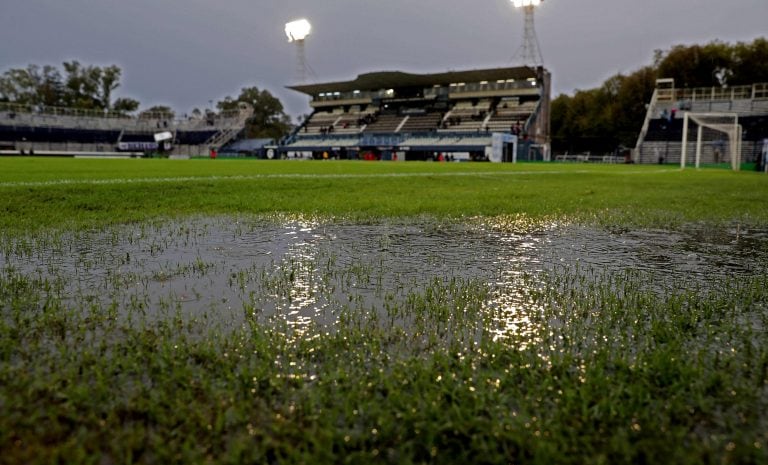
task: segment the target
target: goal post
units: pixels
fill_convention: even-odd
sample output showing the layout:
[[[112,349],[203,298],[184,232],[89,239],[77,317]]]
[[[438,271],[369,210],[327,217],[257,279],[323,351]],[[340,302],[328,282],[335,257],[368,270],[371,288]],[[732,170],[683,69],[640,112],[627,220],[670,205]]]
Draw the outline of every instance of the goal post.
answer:
[[[691,128],[696,131],[696,139],[694,155],[695,159],[695,167],[699,168],[705,159],[711,163],[720,163],[728,159],[734,171],[740,171],[741,161],[742,129],[736,113],[705,113],[685,112],[682,135],[681,168],[685,168],[688,161],[689,142]]]

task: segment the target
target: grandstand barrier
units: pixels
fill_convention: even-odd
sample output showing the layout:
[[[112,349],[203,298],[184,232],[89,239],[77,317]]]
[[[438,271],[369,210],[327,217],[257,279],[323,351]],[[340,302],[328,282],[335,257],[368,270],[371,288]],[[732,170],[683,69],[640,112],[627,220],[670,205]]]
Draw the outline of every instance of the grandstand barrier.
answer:
[[[612,155],[600,155],[578,154],[573,155],[555,155],[555,161],[562,162],[587,163],[619,164],[627,163],[625,157],[623,157]]]
[[[116,158],[123,159],[142,158],[146,155],[142,152],[119,152],[75,151],[53,150],[44,150],[36,151],[32,149],[28,151],[20,150],[0,150],[0,156],[9,156],[20,157],[25,156],[48,157],[79,158]]]

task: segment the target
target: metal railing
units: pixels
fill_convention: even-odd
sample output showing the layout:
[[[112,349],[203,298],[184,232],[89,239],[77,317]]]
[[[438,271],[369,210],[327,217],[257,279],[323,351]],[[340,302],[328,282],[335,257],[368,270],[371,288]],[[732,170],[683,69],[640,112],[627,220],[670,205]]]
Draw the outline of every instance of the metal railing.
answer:
[[[764,99],[768,98],[768,83],[759,83],[751,85],[727,87],[725,88],[720,87],[684,88],[677,88],[673,90],[673,98],[669,100],[686,101],[694,101],[731,100]]]
[[[752,99],[768,99],[768,83],[762,83],[753,85],[753,94]]]
[[[84,129],[125,129],[150,131],[157,129],[175,129],[190,130],[203,129],[207,126],[214,128],[222,127],[227,128],[241,121],[244,111],[250,116],[253,110],[244,108],[196,117],[181,118],[167,113],[159,112],[141,113],[137,116],[112,111],[28,105],[0,102],[0,120],[12,125],[27,124],[44,127],[60,127]]]
[[[110,111],[106,110],[48,106],[21,104],[5,102],[0,102],[0,111],[22,113],[27,113],[48,115],[55,116],[67,116],[84,117],[122,119],[168,119],[183,120],[183,118],[176,117],[172,114],[164,112],[140,112],[138,116],[123,112]],[[228,110],[216,113],[217,116],[226,117],[234,117],[241,113],[242,109],[237,109],[233,110]]]
[[[515,90],[526,90],[538,88],[540,82],[535,80],[529,80],[523,79],[514,80],[510,79],[505,81],[470,83],[454,83],[447,86],[425,88],[422,93],[424,99],[432,99],[442,95],[478,92],[491,92]],[[365,102],[369,103],[374,99],[379,99],[396,98],[393,89],[381,89],[383,90],[371,91],[333,92],[323,93],[313,97],[313,102],[332,102],[336,101],[351,102]]]
[[[634,160],[638,160],[640,155],[640,150],[649,130],[650,122],[654,115],[657,103],[660,99],[661,89],[655,89],[651,101],[648,107],[645,119],[635,147],[632,156]]]

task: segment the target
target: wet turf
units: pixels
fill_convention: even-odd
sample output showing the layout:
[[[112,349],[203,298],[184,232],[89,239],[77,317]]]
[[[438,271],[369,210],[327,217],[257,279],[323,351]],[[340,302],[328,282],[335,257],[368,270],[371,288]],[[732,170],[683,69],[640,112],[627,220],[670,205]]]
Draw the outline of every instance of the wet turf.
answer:
[[[0,463],[595,463],[766,463],[768,452],[768,281],[765,240],[767,179],[751,173],[661,171],[654,167],[519,166],[205,162],[186,163],[0,160],[0,210],[4,211],[0,246]],[[431,253],[409,250],[409,235],[447,237],[443,246],[465,247],[464,254]],[[203,305],[187,311],[200,288],[210,291]],[[214,281],[234,291],[220,302],[215,299]],[[143,182],[98,183],[103,179],[145,178]],[[330,318],[299,319],[314,308]],[[313,169],[327,177],[304,177]],[[259,261],[271,249],[275,260]]]

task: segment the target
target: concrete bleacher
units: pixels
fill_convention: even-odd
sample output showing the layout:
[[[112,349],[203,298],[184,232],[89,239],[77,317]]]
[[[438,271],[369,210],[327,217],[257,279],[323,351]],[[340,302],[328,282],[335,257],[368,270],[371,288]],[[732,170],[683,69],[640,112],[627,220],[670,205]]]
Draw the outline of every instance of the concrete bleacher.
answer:
[[[372,109],[362,108],[356,106],[346,111],[342,108],[335,108],[330,111],[318,111],[314,113],[303,123],[300,131],[302,135],[311,135],[337,133],[338,134],[352,134],[362,132],[367,126],[371,122],[375,120],[377,112]]]
[[[675,89],[672,79],[660,79],[649,106],[646,118],[633,154],[633,159],[639,163],[680,163],[682,147],[684,117],[687,112],[700,113],[721,113],[737,115],[742,129],[742,149],[741,158],[743,162],[753,161],[761,149],[764,139],[768,139],[768,84],[755,84],[751,86],[737,86],[729,88],[709,88]],[[718,159],[726,136],[718,137],[715,133],[716,142],[705,143],[702,147],[702,162],[713,163]],[[693,154],[696,149],[696,134],[689,133],[687,152]]]
[[[502,99],[493,110],[490,117],[486,123],[485,128],[490,131],[507,131],[514,127],[519,127],[522,132],[532,114],[533,115],[536,109],[537,102],[533,101],[529,101],[521,102],[516,99]]]
[[[343,113],[340,119],[335,122],[334,128],[334,132],[341,134],[348,134],[359,133],[367,126],[368,122],[375,116],[376,112],[374,109],[368,109],[368,107],[362,108],[358,106],[354,106],[348,111]]]
[[[319,134],[327,131],[334,126],[336,122],[340,120],[344,114],[343,109],[335,109],[331,112],[318,112],[312,115],[310,119],[304,124],[305,132],[309,134]]]
[[[372,123],[368,124],[364,130],[364,132],[373,133],[387,133],[396,132],[406,117],[396,114],[380,114]]]
[[[0,143],[5,147],[14,147],[10,152],[42,153],[49,152],[100,152],[107,153],[126,146],[139,143],[147,147],[155,143],[154,134],[167,131],[173,135],[174,150],[194,155],[206,154],[210,146],[220,147],[230,140],[231,136],[243,128],[246,120],[252,113],[250,106],[241,106],[238,110],[196,117],[174,118],[170,115],[143,113],[137,117],[110,112],[64,108],[33,107],[3,103],[0,106]]]
[[[398,129],[398,132],[408,133],[413,132],[430,132],[437,131],[440,124],[443,119],[443,115],[440,113],[428,113],[430,114],[416,115],[407,115],[407,119],[403,123]]]
[[[481,130],[491,109],[492,100],[486,99],[476,103],[469,101],[459,101],[453,107],[444,117],[442,126],[440,132],[448,132],[467,131],[469,132]]]
[[[348,111],[338,108],[328,111],[319,111],[313,114],[306,120],[297,134],[300,137],[317,135],[371,133],[404,133],[437,131],[443,133],[470,132],[509,132],[516,124],[521,127],[525,126],[536,110],[536,102],[520,102],[516,99],[510,100],[503,99],[495,103],[491,98],[477,102],[469,101],[458,101],[447,112],[401,113],[381,113],[380,110],[353,108]]]

